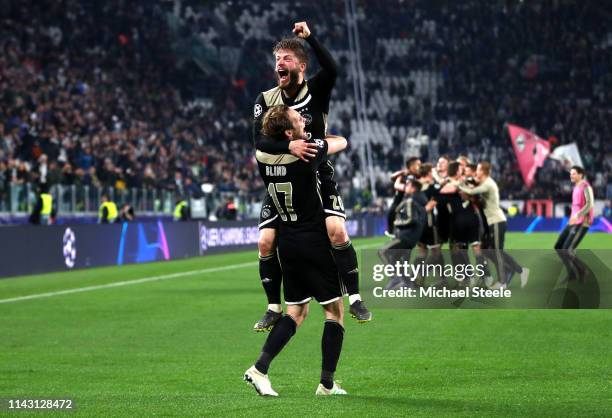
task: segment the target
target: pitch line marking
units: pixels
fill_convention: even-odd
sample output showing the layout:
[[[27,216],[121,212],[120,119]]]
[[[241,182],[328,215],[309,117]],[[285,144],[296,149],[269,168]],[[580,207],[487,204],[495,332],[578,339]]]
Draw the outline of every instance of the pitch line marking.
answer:
[[[250,267],[258,264],[258,262],[250,262],[233,265],[209,268],[169,274],[149,277],[139,279],[129,280],[85,287],[68,289],[64,290],[30,295],[0,300],[0,304],[55,296],[92,291],[109,288],[125,286],[144,283],[171,279],[199,274],[204,274],[228,270]]]
[[[259,262],[247,262],[244,263],[226,266],[215,267],[204,269],[181,272],[149,277],[138,279],[122,281],[110,283],[63,290],[23,296],[5,299],[0,299],[0,304],[10,303],[56,296],[93,291],[103,289],[125,286],[177,278],[199,274],[204,274],[249,267],[257,265]],[[355,247],[358,249],[375,248],[381,244],[369,244]]]

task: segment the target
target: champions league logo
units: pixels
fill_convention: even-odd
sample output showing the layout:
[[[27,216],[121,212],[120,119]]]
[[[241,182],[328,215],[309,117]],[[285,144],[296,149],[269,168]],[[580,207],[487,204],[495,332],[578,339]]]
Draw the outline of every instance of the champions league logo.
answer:
[[[261,115],[262,111],[262,106],[259,104],[255,104],[254,109],[254,117],[259,117]]]
[[[76,256],[76,238],[74,233],[71,228],[67,228],[64,233],[63,238],[63,253],[65,265],[69,268],[73,268],[75,264]]]

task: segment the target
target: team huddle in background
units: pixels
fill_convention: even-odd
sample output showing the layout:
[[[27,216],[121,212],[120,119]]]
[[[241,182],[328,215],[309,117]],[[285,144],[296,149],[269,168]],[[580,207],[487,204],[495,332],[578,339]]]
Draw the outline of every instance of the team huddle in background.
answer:
[[[495,288],[506,288],[515,275],[519,275],[521,287],[525,286],[529,278],[529,269],[519,265],[509,253],[503,251],[507,226],[506,216],[500,205],[499,190],[497,184],[491,176],[491,163],[484,161],[474,164],[465,156],[459,156],[455,161],[446,155],[440,157],[435,165],[428,163],[422,164],[418,157],[407,158],[405,169],[393,173],[395,196],[388,215],[386,235],[394,238],[380,250],[380,256],[387,263],[409,261],[412,249],[416,247],[418,252],[413,263],[444,265],[444,260],[441,251],[442,244],[448,243],[453,264],[469,264],[468,250],[472,251],[477,263],[484,267],[485,276],[469,281],[461,281],[464,286],[470,284]],[[570,169],[570,180],[574,185],[571,218],[554,246],[568,271],[567,281],[585,275],[586,267],[573,253],[593,222],[593,191],[581,167],[575,166]],[[404,278],[392,278],[387,287],[391,289],[401,286],[423,285],[423,278],[417,278],[413,284]],[[442,285],[446,284],[443,277],[437,284]],[[490,268],[491,262],[495,269]]]
[[[409,158],[404,169],[393,174],[396,193],[388,217],[387,234],[394,238],[380,250],[381,257],[389,264],[401,260],[409,260],[413,248],[417,247],[418,253],[414,262],[439,265],[444,263],[441,251],[442,245],[448,242],[453,263],[469,263],[467,250],[472,250],[478,264],[485,265],[484,284],[493,287],[506,287],[516,273],[520,276],[523,287],[528,279],[529,271],[518,264],[510,255],[503,251],[507,221],[499,202],[499,192],[496,182],[490,177],[491,165],[485,161],[473,165],[466,156],[461,156],[454,160],[447,156],[441,156],[435,167],[428,163],[422,164],[418,157]],[[498,280],[494,283],[486,258],[496,266]],[[389,287],[409,284],[397,279],[390,282]]]

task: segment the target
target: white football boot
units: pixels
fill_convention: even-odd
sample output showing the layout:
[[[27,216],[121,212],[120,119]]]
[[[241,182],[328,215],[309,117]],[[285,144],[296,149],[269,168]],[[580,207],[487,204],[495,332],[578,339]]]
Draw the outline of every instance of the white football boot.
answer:
[[[334,384],[332,388],[328,389],[323,386],[323,384],[319,384],[315,393],[317,395],[347,395],[347,394],[346,390],[342,389],[335,381]]]
[[[278,396],[278,393],[273,390],[268,376],[263,374],[256,369],[254,365],[244,372],[244,381],[253,386],[257,393],[261,396]]]

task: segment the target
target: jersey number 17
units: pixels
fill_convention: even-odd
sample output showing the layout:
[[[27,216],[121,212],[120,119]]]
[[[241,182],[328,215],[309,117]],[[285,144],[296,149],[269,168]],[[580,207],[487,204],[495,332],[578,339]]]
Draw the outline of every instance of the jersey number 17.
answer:
[[[287,217],[288,213],[290,221],[297,221],[297,215],[293,209],[292,198],[293,189],[291,182],[284,182],[282,183],[270,183],[267,190],[273,201],[282,220],[286,222],[288,218]],[[279,200],[279,196],[280,192],[284,194],[284,204],[286,211],[281,205]]]

